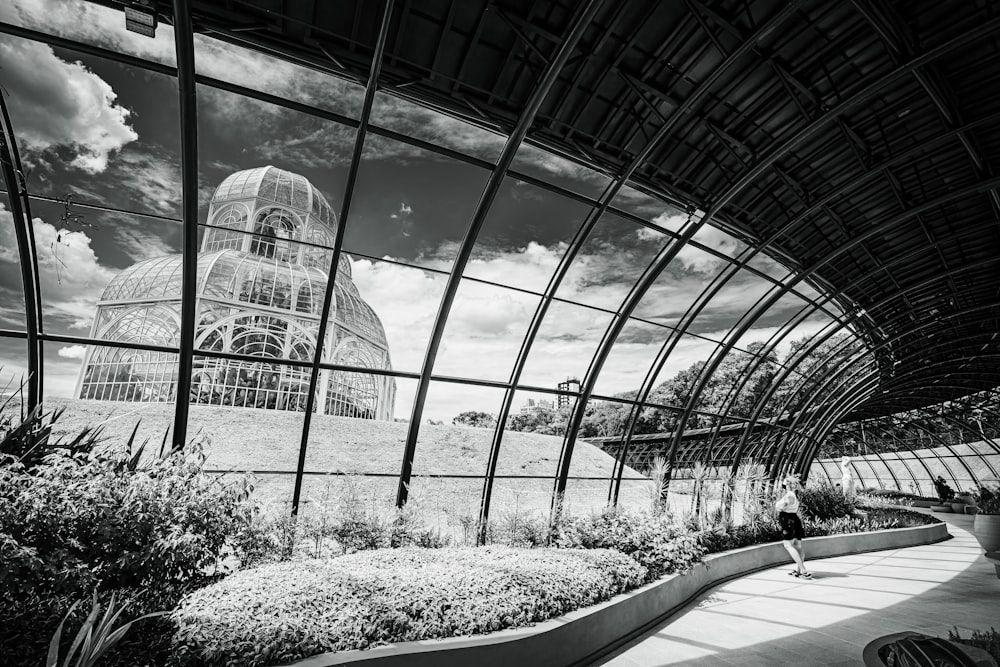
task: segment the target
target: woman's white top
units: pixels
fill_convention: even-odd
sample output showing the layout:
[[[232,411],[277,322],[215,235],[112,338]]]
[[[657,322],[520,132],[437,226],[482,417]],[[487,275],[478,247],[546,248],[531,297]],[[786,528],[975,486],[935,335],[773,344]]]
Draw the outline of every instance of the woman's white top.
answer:
[[[797,497],[793,491],[788,490],[782,497],[778,499],[775,505],[776,510],[780,512],[797,513],[799,509],[799,502]]]

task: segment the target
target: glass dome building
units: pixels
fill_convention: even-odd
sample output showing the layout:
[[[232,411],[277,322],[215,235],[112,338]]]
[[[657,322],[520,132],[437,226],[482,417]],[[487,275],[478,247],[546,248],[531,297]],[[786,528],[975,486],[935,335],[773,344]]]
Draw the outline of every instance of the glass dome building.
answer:
[[[310,364],[314,358],[337,221],[325,197],[302,176],[270,166],[233,173],[220,184],[212,198],[198,259],[196,350]],[[91,336],[99,340],[169,346],[178,345],[180,330],[182,255],[176,254],[144,260],[120,272],[107,284],[98,305]],[[309,367],[250,362],[215,356],[196,357],[190,395],[191,403],[286,410],[304,410],[309,382]],[[162,402],[175,400],[176,366],[170,353],[110,347],[89,347],[80,373],[77,395],[83,399]],[[324,363],[382,370],[392,369],[383,323],[354,286],[349,260],[341,254],[334,289],[335,298],[323,348]],[[396,382],[388,376],[322,369],[317,404],[327,414],[382,420],[392,419]]]

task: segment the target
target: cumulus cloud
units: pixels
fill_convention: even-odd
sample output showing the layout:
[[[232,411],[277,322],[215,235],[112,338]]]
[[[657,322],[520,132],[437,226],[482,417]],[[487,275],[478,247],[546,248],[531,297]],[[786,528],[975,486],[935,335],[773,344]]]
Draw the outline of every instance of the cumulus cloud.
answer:
[[[44,314],[49,330],[87,330],[91,326],[96,310],[96,304],[105,287],[117,271],[100,263],[91,245],[91,238],[84,232],[69,233],[50,224],[39,218],[34,218],[33,224],[38,256],[39,279]],[[0,204],[0,247],[7,250],[0,254],[0,265],[5,287],[12,283],[7,277],[17,271],[16,260],[16,241],[13,230],[12,215]],[[17,304],[0,304],[0,308],[18,308]],[[8,298],[18,292],[9,290],[2,293]]]
[[[470,282],[462,282],[447,323],[434,370],[434,374],[502,381],[507,380],[539,300],[537,295]],[[446,281],[443,275],[383,262],[352,261],[355,281],[362,296],[370,303],[385,325],[395,369],[410,371],[420,370]],[[550,387],[570,376],[582,377],[611,319],[610,314],[558,301],[552,305],[540,329],[521,379],[523,384]],[[509,251],[480,251],[468,266],[465,275],[542,292],[565,250],[565,243],[549,247],[532,243]],[[637,388],[669,331],[641,323],[629,323],[613,349],[596,386],[597,393],[609,395]],[[569,274],[560,295],[575,299],[619,298],[629,289],[624,268],[635,259],[628,250],[598,243],[591,252],[577,256],[578,268]],[[695,270],[665,273],[644,299],[636,315],[674,325],[705,286],[704,276]],[[769,286],[763,281],[744,276],[712,300],[694,331],[719,341],[727,335],[730,327]],[[466,387],[442,383],[435,386],[435,400],[428,404],[428,418],[448,419],[465,409],[496,411],[500,401],[489,392],[470,393]],[[657,382],[663,381],[697,361],[708,358],[717,344],[694,336],[684,336],[667,362]],[[421,258],[422,265],[450,269],[453,249],[441,248]],[[746,334],[740,343],[766,339],[777,329],[759,325]],[[790,299],[779,302],[774,318],[787,317],[795,306]],[[400,386],[400,411],[408,410],[409,389]],[[799,337],[817,325],[807,322],[792,337]],[[608,271],[619,278],[607,279]]]
[[[60,357],[71,359],[75,359],[82,360],[86,354],[87,346],[79,345],[68,346],[60,347],[57,353]]]
[[[106,169],[110,155],[139,137],[130,125],[130,112],[116,103],[117,95],[110,85],[79,62],[70,63],[58,58],[48,45],[9,37],[0,44],[0,64],[12,119],[27,162],[31,162],[33,153],[46,160],[49,152],[59,148],[66,148],[72,155],[69,164],[88,173],[99,173]]]

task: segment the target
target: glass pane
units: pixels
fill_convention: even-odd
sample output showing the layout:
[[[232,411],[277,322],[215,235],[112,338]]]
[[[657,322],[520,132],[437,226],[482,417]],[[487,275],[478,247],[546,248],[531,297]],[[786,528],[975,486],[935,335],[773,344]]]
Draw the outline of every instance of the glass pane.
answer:
[[[372,479],[386,477],[395,494],[396,482],[401,468],[403,452],[413,400],[417,386],[416,380],[342,371],[324,371],[321,375],[320,388],[324,386],[322,379],[327,377],[326,414],[313,414],[309,435],[305,469],[315,475],[340,474],[364,476]],[[380,383],[384,386],[385,408],[381,414],[371,409],[344,409],[345,406],[360,406],[364,398],[378,391]]]
[[[366,139],[349,219],[346,223],[344,247],[348,251],[377,258],[388,258],[439,270],[450,271],[459,247],[465,236],[490,171],[386,138],[376,142]]]
[[[646,194],[628,185],[626,185],[619,189],[612,202],[612,207],[619,209],[648,221],[660,220],[661,225],[668,228],[675,227],[679,228],[679,224],[666,221],[672,217],[678,217],[675,207],[667,204],[661,200]],[[682,219],[687,219],[684,215]]]
[[[604,174],[535,146],[523,142],[518,149],[511,167],[511,171],[522,173],[588,197],[595,200],[601,196],[611,182],[611,178]]]
[[[692,325],[691,331],[722,339],[739,322],[740,318],[753,308],[757,303],[773,286],[742,269],[713,296],[711,300]]]
[[[465,271],[465,275],[541,293],[545,290],[566,250],[566,245],[582,224],[590,210],[588,206],[515,179],[507,178],[491,208]]]
[[[28,378],[27,344],[24,339],[0,336],[0,425],[6,425],[5,419],[10,418],[16,420],[20,417],[24,402],[27,398],[26,385]],[[22,388],[26,389],[23,394]]]
[[[0,199],[0,329],[23,331],[26,325],[24,306],[25,298],[22,287],[21,268],[13,216],[7,208],[6,196]]]
[[[631,398],[639,388],[642,381],[671,331],[660,326],[633,319],[629,319],[614,343],[594,387],[594,393],[605,396],[616,396],[626,392]]]
[[[341,212],[350,160],[357,133],[355,128],[232,93],[202,85],[198,87],[199,159],[199,184],[202,191],[199,221],[208,222],[210,203],[233,202],[252,203],[252,214],[265,206],[289,208],[314,214],[317,221],[335,230]]]
[[[67,0],[60,2],[59,11],[55,12],[47,5],[27,0],[14,0],[0,11],[3,20],[48,34],[59,36],[110,49],[118,52],[141,57],[172,66],[175,61],[174,38],[172,27],[161,23],[157,27],[154,38],[125,30],[123,12],[119,9],[102,6],[83,0]]]
[[[575,515],[584,515],[601,510],[609,504],[609,492],[615,469],[616,456],[621,452],[619,439],[626,428],[632,405],[592,398],[588,403],[571,462],[564,501],[566,510]],[[641,464],[642,447],[631,449],[623,475],[623,481],[619,491],[619,505],[639,509],[649,509],[651,505],[650,486],[645,476],[633,467]]]
[[[391,369],[416,372],[421,370],[430,336],[446,284],[447,277],[441,274],[382,261],[352,258],[350,262],[351,274],[359,296],[366,302],[384,329]]]
[[[176,218],[180,207],[180,168],[176,79],[73,51],[52,49],[48,45],[5,35],[0,58],[5,74],[5,87],[12,91],[8,101],[12,124],[26,170],[26,185],[31,193],[63,200],[70,196],[75,203],[88,203]],[[90,230],[96,221],[90,211],[78,210],[69,212],[78,218],[79,229]]]
[[[387,129],[477,158],[495,164],[507,137],[392,95],[380,90],[375,96],[371,117],[372,125]],[[416,150],[382,137],[371,135],[366,141],[402,156],[409,155],[408,150]]]
[[[137,423],[136,444],[148,440],[157,447],[172,433],[175,408],[177,369],[177,354],[93,345],[67,345],[47,342],[44,346],[44,381],[45,403],[47,408],[65,407],[65,413],[57,420],[56,434],[75,434],[87,426],[100,426],[103,436],[111,443],[126,443]]]
[[[580,252],[574,260],[557,292],[559,298],[591,306],[615,310],[620,307],[625,297],[656,255],[670,239],[665,235],[615,215],[605,214],[584,242]]]
[[[709,286],[716,273],[726,267],[724,263],[704,251],[689,245],[685,245],[657,278],[642,299],[634,312],[634,316],[669,325],[677,324],[690,306]],[[701,316],[691,327],[692,331],[707,333],[714,331],[709,327],[699,324],[701,320],[709,320],[711,305],[701,312]]]
[[[223,81],[353,118],[360,116],[365,90],[362,85],[277,58],[259,51],[243,48],[196,32],[195,37],[195,60],[198,73]],[[248,124],[260,127],[272,126],[282,122],[283,112],[272,105],[265,107],[248,101],[241,106],[220,105],[213,111],[218,114],[228,114],[232,126]],[[300,137],[311,136],[306,128],[301,128]]]
[[[90,211],[87,216],[94,229],[68,225],[59,219],[58,205],[42,203],[33,213],[44,326],[50,332],[106,338],[115,335],[108,328],[112,319],[130,308],[156,312],[171,321],[150,334],[156,340],[132,337],[131,341],[169,345],[176,344],[174,336],[179,317],[179,303],[152,303],[147,300],[152,297],[180,295],[180,277],[179,230],[177,225],[155,221],[136,215]]]
[[[282,511],[291,500],[304,420],[303,413],[308,392],[309,370],[275,363],[256,363],[219,359],[197,355],[194,360],[190,397],[191,403],[188,430],[189,437],[200,437],[205,443],[207,457],[206,468],[219,473],[230,471],[251,471],[257,479],[255,497],[271,509]]]
[[[573,403],[572,396],[532,392],[520,390],[515,392],[499,452],[492,494],[490,516],[496,530],[503,534],[514,534],[530,523],[546,526],[549,520],[556,468],[563,442],[563,436]]]
[[[596,310],[563,302],[553,302],[549,308],[528,355],[521,378],[521,384],[537,387],[555,388],[561,382],[573,377],[582,378],[586,371],[601,339],[612,319],[612,315]]]
[[[481,475],[485,473],[497,415],[503,399],[504,390],[495,388],[436,381],[432,381],[429,386],[418,438],[413,470],[415,475]]]
[[[434,375],[502,381],[508,381],[526,332],[539,303],[541,297],[462,279],[445,328],[433,371]]]

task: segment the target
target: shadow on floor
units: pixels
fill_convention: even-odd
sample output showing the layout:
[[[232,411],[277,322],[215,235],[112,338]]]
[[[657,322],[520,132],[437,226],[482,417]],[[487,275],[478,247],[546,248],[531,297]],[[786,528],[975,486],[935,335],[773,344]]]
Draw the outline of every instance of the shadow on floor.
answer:
[[[966,637],[974,630],[1000,626],[1000,585],[991,562],[986,560],[971,533],[972,517],[943,515],[954,538],[938,544],[806,562],[814,574],[813,581],[787,576],[787,565],[738,578],[705,592],[663,624],[595,664],[615,667],[706,666],[715,665],[767,666],[860,665],[863,646],[877,637],[908,630],[944,637],[955,627]],[[919,560],[938,561],[933,568],[920,567]]]

